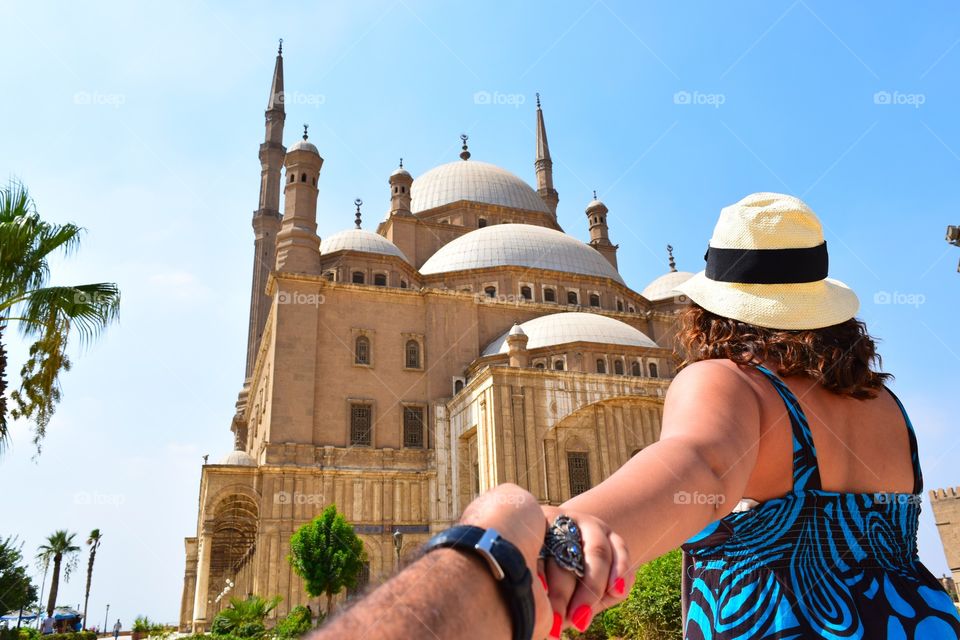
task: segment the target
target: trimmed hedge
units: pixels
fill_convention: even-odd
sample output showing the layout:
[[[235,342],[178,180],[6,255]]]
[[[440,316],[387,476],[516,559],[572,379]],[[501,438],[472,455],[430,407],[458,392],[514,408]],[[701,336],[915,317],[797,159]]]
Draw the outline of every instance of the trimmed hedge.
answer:
[[[38,636],[37,630],[32,628],[21,627],[21,629],[12,628],[8,629],[0,629],[0,640],[31,640],[38,637],[44,640],[97,640],[97,634],[91,631],[50,634],[42,636]]]

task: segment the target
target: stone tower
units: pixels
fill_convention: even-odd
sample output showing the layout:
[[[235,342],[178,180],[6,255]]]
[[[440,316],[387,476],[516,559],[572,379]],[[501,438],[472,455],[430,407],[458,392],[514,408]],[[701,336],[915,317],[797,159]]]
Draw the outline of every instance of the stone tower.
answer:
[[[411,189],[413,182],[413,178],[409,172],[403,167],[403,162],[401,157],[399,167],[389,176],[389,182],[391,189],[391,200],[390,215],[411,215]]]
[[[317,233],[316,211],[318,192],[318,180],[323,161],[315,145],[308,141],[307,125],[304,125],[303,139],[292,146],[285,156],[286,180],[284,195],[284,216],[277,240],[276,270],[285,272],[307,274],[320,274],[320,239]]]
[[[955,584],[960,584],[960,487],[953,487],[946,489],[936,489],[929,492],[933,513],[949,568]]]
[[[617,252],[618,246],[610,243],[607,221],[608,209],[605,204],[597,199],[595,190],[593,200],[587,205],[585,213],[588,219],[590,238],[589,244],[602,254],[611,264],[617,270]]]
[[[245,381],[250,379],[270,305],[270,300],[265,291],[269,274],[275,263],[276,238],[281,222],[279,206],[281,175],[286,148],[282,144],[285,115],[284,102],[282,44],[282,39],[276,59],[269,99],[265,115],[265,138],[259,149],[259,157],[261,165],[261,177],[259,207],[254,213],[252,221],[255,237],[254,257],[245,374]]]
[[[557,190],[554,188],[552,172],[552,163],[539,94],[537,94],[536,101],[537,105],[536,116],[537,120],[536,127],[536,155],[535,164],[537,184],[537,193],[549,208],[555,218],[556,217],[559,198]]]

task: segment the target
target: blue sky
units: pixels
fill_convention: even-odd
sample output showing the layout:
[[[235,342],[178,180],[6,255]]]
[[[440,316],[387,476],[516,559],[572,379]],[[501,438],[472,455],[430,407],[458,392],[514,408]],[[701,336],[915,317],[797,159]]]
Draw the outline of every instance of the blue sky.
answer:
[[[118,281],[124,296],[120,322],[91,348],[75,353],[75,369],[63,379],[64,399],[36,462],[23,424],[14,426],[12,446],[0,460],[4,513],[0,535],[18,534],[30,553],[55,528],[104,531],[90,603],[91,621],[102,625],[105,607],[128,624],[137,613],[172,622],[177,619],[183,570],[183,537],[194,532],[201,455],[218,458],[231,448],[230,419],[243,374],[252,247],[250,216],[258,201],[259,165],[257,155],[277,38],[284,37],[289,145],[305,121],[324,159],[317,216],[321,237],[352,225],[353,198],[362,197],[368,229],[388,207],[387,177],[401,155],[414,176],[457,157],[460,132],[469,133],[472,155],[533,180],[534,92],[541,92],[555,165],[561,225],[577,238],[588,238],[584,210],[594,188],[610,209],[611,238],[620,245],[621,273],[636,290],[667,269],[664,245],[673,243],[680,269],[697,270],[719,209],[753,191],[775,190],[800,195],[822,216],[831,253],[831,275],[849,283],[862,297],[861,316],[881,340],[881,353],[918,431],[927,488],[960,484],[955,404],[960,347],[955,338],[960,252],[943,241],[946,224],[960,224],[955,187],[960,170],[959,110],[960,6],[945,2],[830,3],[813,1],[669,2],[450,3],[391,0],[313,4],[163,3],[155,5],[6,2],[0,9],[0,59],[5,99],[0,100],[0,176],[17,176],[29,186],[45,219],[76,222],[88,229],[80,255],[54,265],[56,282]],[[920,533],[921,557],[938,576],[946,567],[926,498]],[[63,604],[83,601],[82,568],[61,590]],[[25,347],[12,339],[13,372],[18,369]]]

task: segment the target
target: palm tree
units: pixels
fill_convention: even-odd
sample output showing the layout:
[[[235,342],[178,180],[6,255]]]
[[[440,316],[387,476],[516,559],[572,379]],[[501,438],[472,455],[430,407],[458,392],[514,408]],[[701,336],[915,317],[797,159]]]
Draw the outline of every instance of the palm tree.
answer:
[[[47,610],[47,615],[52,615],[54,610],[59,587],[60,570],[63,568],[65,582],[69,580],[70,575],[75,568],[80,547],[74,544],[75,533],[69,533],[65,530],[57,530],[47,538],[47,542],[38,548],[38,559],[43,565],[53,561],[53,573],[51,581]]]
[[[33,340],[26,363],[21,370],[21,385],[11,395],[15,405],[10,412],[14,418],[24,418],[34,423],[34,442],[38,449],[60,397],[59,373],[70,369],[71,364],[66,354],[68,338],[72,329],[83,344],[89,343],[118,316],[120,293],[115,283],[103,283],[67,286],[46,286],[50,276],[48,258],[58,250],[68,255],[79,247],[81,228],[71,224],[53,224],[42,221],[25,186],[13,180],[0,191],[0,451],[8,440],[5,372],[7,362],[2,336],[9,324],[16,322],[20,335]]]
[[[231,598],[229,606],[216,615],[213,625],[215,629],[214,633],[234,635],[241,637],[255,636],[262,634],[264,620],[276,607],[282,599],[279,595],[269,600],[255,595],[250,595],[247,599]]]
[[[93,529],[85,543],[90,547],[88,563],[83,614],[83,628],[86,629],[88,604],[92,578],[92,575],[96,554],[102,540],[102,535],[99,529]]]

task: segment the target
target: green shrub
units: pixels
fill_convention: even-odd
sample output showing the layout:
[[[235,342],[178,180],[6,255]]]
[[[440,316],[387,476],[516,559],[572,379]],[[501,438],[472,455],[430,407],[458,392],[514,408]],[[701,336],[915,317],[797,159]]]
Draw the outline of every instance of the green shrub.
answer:
[[[135,619],[131,631],[143,633],[149,633],[154,625],[146,615],[138,615]]]
[[[273,630],[274,636],[279,640],[290,640],[301,637],[311,630],[313,626],[313,619],[312,610],[307,606],[300,605],[293,608],[288,615],[278,620]]]

